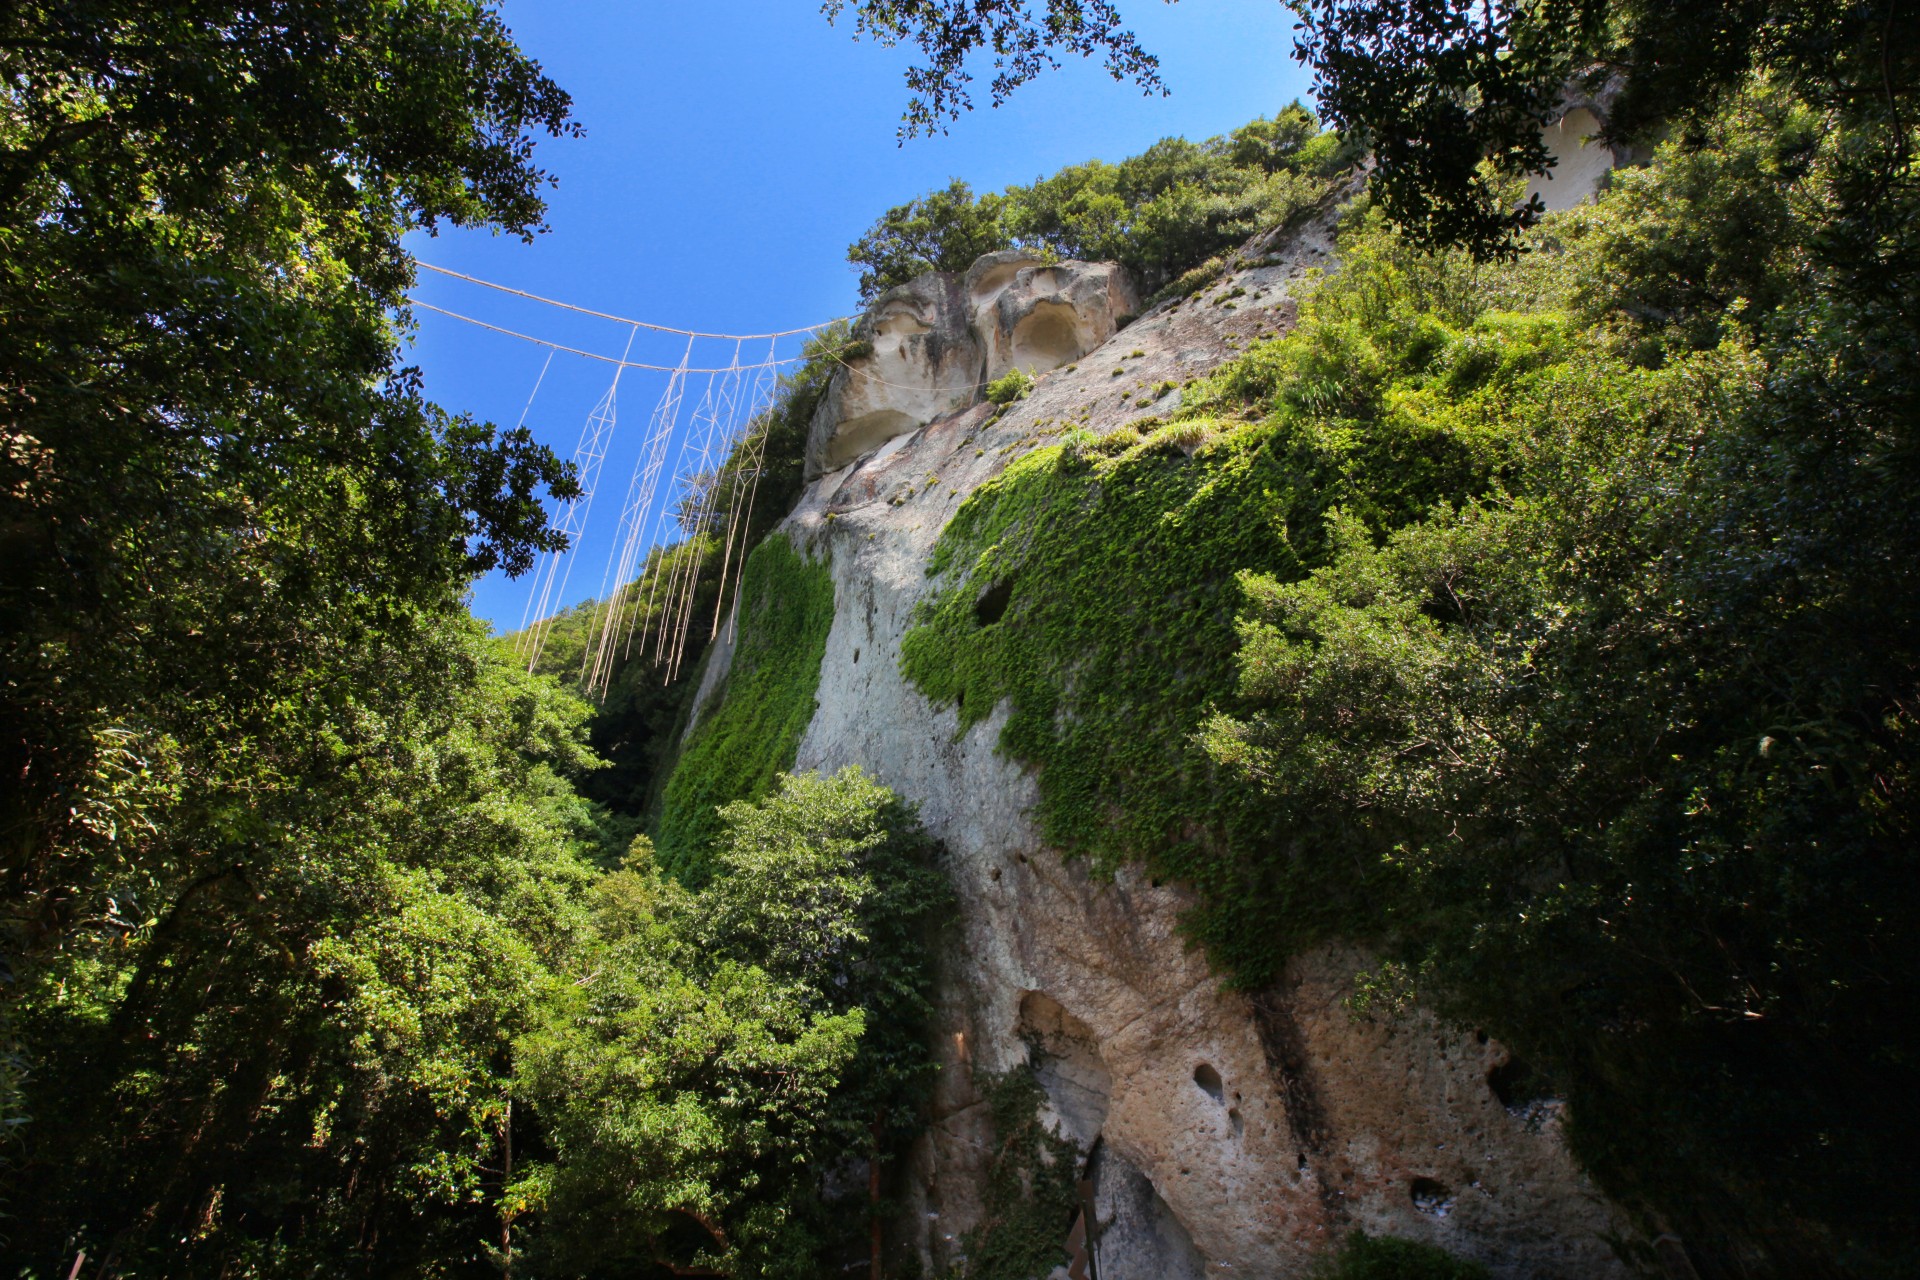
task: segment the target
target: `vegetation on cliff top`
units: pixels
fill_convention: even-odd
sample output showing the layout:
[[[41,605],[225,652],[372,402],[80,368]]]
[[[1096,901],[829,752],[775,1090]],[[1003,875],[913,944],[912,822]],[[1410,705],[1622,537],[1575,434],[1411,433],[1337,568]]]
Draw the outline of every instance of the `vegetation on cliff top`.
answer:
[[[1067,167],[1034,183],[976,197],[964,180],[889,210],[848,251],[848,260],[860,269],[860,293],[864,302],[927,271],[965,272],[984,253],[1017,247],[1052,257],[1119,262],[1130,268],[1148,294],[1206,260],[1237,247],[1257,231],[1286,224],[1323,201],[1334,179],[1357,163],[1360,153],[1320,126],[1312,113],[1296,102],[1275,115],[1199,143],[1171,137],[1116,165],[1097,161]]]

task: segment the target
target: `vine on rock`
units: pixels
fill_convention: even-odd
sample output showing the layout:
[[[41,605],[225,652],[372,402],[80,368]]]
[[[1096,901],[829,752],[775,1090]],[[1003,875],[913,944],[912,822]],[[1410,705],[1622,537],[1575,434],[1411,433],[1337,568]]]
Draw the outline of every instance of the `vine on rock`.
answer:
[[[708,852],[721,829],[718,807],[737,801],[759,801],[771,791],[779,775],[791,767],[798,743],[814,713],[822,659],[834,612],[834,589],[829,566],[808,560],[784,535],[769,536],[747,559],[740,590],[739,639],[725,682],[703,709],[665,788],[655,838],[662,867],[695,888],[711,874]]]

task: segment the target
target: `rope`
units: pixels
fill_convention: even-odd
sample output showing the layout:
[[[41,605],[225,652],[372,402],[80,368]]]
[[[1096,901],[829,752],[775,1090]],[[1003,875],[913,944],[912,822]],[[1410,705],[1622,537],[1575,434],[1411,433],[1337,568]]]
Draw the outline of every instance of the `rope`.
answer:
[[[651,509],[664,456],[664,443],[677,421],[684,371],[676,369],[655,408],[648,436],[637,456],[600,594],[606,599],[583,655],[583,679],[589,691],[597,689],[604,698],[612,678],[613,654],[628,596],[636,584],[632,577],[639,557],[639,533]],[[694,339],[689,336],[682,363],[690,356]],[[611,597],[607,595],[609,580],[614,584]]]
[[[554,352],[549,350],[544,363],[520,416],[516,430],[524,426],[546,375],[550,368]],[[533,601],[530,593],[521,621],[519,633],[525,635],[531,616]]]
[[[549,566],[537,613],[543,620],[536,625],[529,646],[528,672],[536,669],[556,616],[549,612],[555,577],[561,559],[565,559],[565,571],[560,574],[558,598],[564,599],[572,568],[578,557],[573,552],[585,528],[597,488],[599,473],[615,423],[617,389],[638,330],[630,330],[627,351],[617,365],[608,391],[589,416],[575,455],[583,495],[571,502],[561,523],[561,529],[568,539],[568,550],[557,554]]]
[[[832,320],[809,326],[771,333],[741,334],[715,333],[685,329],[649,323],[593,310],[506,286],[428,263],[415,258],[414,265],[433,272],[497,291],[573,312],[653,331],[692,337],[743,341],[782,337],[814,332],[831,324]]]
[[[446,317],[553,350],[615,365],[623,369],[630,368],[669,373],[675,372],[677,367],[630,361],[568,346],[499,326],[430,304],[409,296],[407,300],[410,304]],[[725,368],[683,370],[689,373],[724,373]],[[796,356],[773,361],[776,366],[798,362],[802,357]],[[690,338],[714,335],[687,334]]]
[[[748,406],[747,427],[738,444],[741,466],[750,466],[752,471],[752,489],[756,494],[764,460],[764,447],[770,424],[765,423],[756,437],[752,427],[770,407],[773,385],[769,371],[762,369],[757,375]],[[727,588],[736,539],[740,541],[742,570],[747,549],[744,542],[750,528],[741,524],[742,500],[741,467],[737,465],[730,490],[726,542],[715,606],[715,615],[708,641],[717,638],[727,596]],[[745,503],[749,525],[751,517],[751,494]],[[775,344],[770,339],[769,354]]]

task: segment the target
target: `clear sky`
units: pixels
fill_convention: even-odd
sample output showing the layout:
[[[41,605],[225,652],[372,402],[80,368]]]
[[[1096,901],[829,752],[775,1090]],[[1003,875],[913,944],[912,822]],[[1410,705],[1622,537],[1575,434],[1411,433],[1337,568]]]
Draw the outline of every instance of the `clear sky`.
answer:
[[[853,311],[855,279],[844,250],[881,212],[958,176],[987,191],[1096,157],[1117,161],[1166,136],[1210,137],[1307,95],[1307,74],[1290,59],[1292,17],[1278,0],[1120,0],[1129,24],[1160,60],[1169,96],[1148,98],[1091,64],[1071,63],[992,110],[982,82],[977,109],[942,136],[896,144],[912,50],[853,41],[850,23],[828,26],[813,0],[510,0],[504,11],[520,43],[572,96],[585,138],[544,142],[538,161],[560,181],[550,194],[549,231],[529,246],[511,238],[455,233],[411,241],[422,260],[601,311],[675,326],[725,332],[761,332],[807,325]],[[541,349],[423,312],[410,360],[425,371],[429,393],[444,405],[510,425],[519,419],[546,358]],[[563,604],[599,594],[619,509],[646,419],[663,386],[660,376],[629,372],[620,383],[618,427]],[[418,298],[537,336],[618,356],[628,336],[622,327],[550,310],[424,273]],[[556,356],[526,419],[538,437],[570,457],[592,405],[607,390],[611,366]],[[519,625],[529,587],[494,576],[476,586],[473,610],[503,630]],[[642,335],[631,357],[675,364],[684,342]],[[730,347],[703,343],[696,357],[725,364]]]

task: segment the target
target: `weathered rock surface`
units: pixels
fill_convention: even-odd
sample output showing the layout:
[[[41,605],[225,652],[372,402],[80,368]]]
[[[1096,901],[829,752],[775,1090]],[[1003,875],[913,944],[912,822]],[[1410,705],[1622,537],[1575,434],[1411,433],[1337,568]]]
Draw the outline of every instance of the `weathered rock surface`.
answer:
[[[984,353],[983,382],[997,379],[1017,367],[1037,376],[1075,361],[1113,337],[1121,320],[1139,309],[1130,276],[1115,263],[1047,262],[1017,249],[984,256],[966,274],[964,282],[974,333]]]
[[[951,273],[930,273],[886,292],[872,304],[855,326],[854,339],[870,349],[837,372],[811,426],[806,463],[809,476],[838,468],[896,436],[979,401],[980,346],[974,338],[961,280]]]
[[[836,469],[894,439],[983,400],[986,383],[1018,367],[1037,375],[1071,363],[1108,340],[1138,303],[1126,271],[1112,263],[1046,262],[1020,250],[983,256],[964,276],[932,272],[882,294],[856,323],[853,337],[868,351],[849,358],[835,376],[810,428],[806,465],[809,479]]]
[[[1317,1250],[1354,1228],[1431,1241],[1487,1263],[1499,1277],[1624,1276],[1602,1236],[1625,1228],[1570,1161],[1550,1105],[1499,1096],[1504,1049],[1418,1013],[1388,1022],[1357,1021],[1343,1006],[1363,957],[1326,952],[1297,959],[1278,988],[1251,996],[1230,992],[1176,931],[1184,896],[1128,868],[1104,882],[1045,848],[1031,819],[1037,780],[995,749],[1006,707],[959,737],[956,712],[931,706],[900,674],[899,643],[929,585],[924,565],[939,533],[967,493],[1073,420],[1100,432],[1173,407],[1179,384],[1229,358],[1250,338],[1289,327],[1301,274],[1329,260],[1331,220],[1323,219],[1279,244],[1250,244],[1237,267],[1195,298],[1154,309],[1080,363],[1042,376],[1032,395],[995,421],[984,404],[914,425],[855,462],[845,447],[822,454],[839,465],[812,484],[784,527],[796,543],[832,564],[837,610],[822,668],[818,711],[798,751],[797,768],[831,770],[855,763],[917,804],[928,829],[946,845],[960,909],[940,995],[938,1080],[933,1125],[914,1155],[899,1242],[935,1274],[955,1263],[979,1217],[992,1137],[979,1075],[1031,1065],[1050,1101],[1054,1126],[1088,1155],[1102,1280],[1197,1280],[1201,1275],[1300,1276]],[[988,260],[963,289],[944,279],[908,295],[945,301],[1014,268],[990,308],[1028,317],[1060,290],[1013,262]],[[710,684],[725,668],[724,650],[709,667]]]
[[[1538,195],[1547,211],[1563,211],[1589,199],[1604,188],[1614,168],[1645,161],[1648,154],[1606,142],[1601,136],[1625,81],[1616,75],[1596,84],[1571,86],[1561,102],[1558,116],[1542,130],[1542,138],[1556,163],[1550,174],[1530,180],[1525,194]]]

